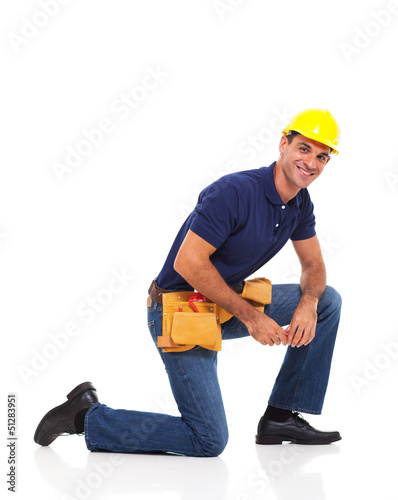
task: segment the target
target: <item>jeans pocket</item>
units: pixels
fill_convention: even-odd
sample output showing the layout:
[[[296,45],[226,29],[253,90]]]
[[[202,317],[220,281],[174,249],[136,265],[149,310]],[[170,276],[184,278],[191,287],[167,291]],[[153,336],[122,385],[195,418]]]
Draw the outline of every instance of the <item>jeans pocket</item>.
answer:
[[[157,335],[156,331],[155,322],[154,320],[148,319],[147,325],[153,341],[154,341],[157,346]]]

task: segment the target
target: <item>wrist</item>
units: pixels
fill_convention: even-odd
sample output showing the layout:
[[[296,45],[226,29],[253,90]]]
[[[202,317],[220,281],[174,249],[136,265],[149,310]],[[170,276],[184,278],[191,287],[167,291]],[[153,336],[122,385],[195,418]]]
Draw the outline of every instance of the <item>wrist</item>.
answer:
[[[308,292],[307,292],[303,294],[301,298],[301,302],[313,305],[316,307],[317,306],[319,302],[319,298],[316,296]]]
[[[239,298],[239,303],[238,307],[234,316],[242,322],[249,330],[255,328],[256,323],[260,320],[258,316],[262,316],[253,306],[240,297]]]

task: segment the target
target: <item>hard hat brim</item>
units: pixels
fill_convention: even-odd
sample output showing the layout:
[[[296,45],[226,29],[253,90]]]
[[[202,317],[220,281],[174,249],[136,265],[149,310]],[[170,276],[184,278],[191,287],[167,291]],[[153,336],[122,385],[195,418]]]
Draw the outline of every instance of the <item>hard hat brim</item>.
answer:
[[[315,133],[310,132],[312,131],[304,131],[297,128],[292,128],[286,127],[282,132],[284,136],[288,135],[289,132],[293,131],[297,132],[301,135],[308,138],[316,141],[327,146],[332,150],[331,154],[339,155],[339,151],[336,145],[331,142],[333,141],[322,139],[324,140],[320,140],[320,137]]]

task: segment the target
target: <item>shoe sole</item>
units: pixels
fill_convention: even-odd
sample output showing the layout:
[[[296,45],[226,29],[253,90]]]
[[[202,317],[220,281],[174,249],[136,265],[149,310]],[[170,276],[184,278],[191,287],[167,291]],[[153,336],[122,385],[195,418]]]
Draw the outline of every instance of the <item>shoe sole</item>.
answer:
[[[54,408],[48,412],[41,420],[38,426],[34,435],[34,441],[38,444],[42,446],[47,446],[53,442],[57,437],[45,437],[50,432],[49,430],[39,441],[39,435],[45,420],[56,412],[62,409],[71,402],[71,401],[82,393],[88,390],[97,392],[95,388],[91,382],[86,382],[79,385],[72,390],[67,396],[68,401]]]
[[[333,443],[342,439],[341,436],[334,439],[324,440],[304,440],[297,438],[293,438],[291,437],[278,435],[274,436],[270,436],[256,435],[256,444],[267,445],[283,444],[283,442],[291,442],[292,444],[309,445],[324,445]]]

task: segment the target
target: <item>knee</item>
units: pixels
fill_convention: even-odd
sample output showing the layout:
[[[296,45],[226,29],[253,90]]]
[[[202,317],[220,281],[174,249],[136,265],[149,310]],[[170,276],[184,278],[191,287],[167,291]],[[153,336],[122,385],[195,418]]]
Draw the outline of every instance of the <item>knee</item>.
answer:
[[[228,440],[228,429],[227,426],[217,429],[212,429],[209,434],[205,437],[202,436],[199,440],[199,456],[208,457],[216,457],[220,455],[224,450],[227,444]]]
[[[342,300],[341,296],[337,290],[330,286],[327,286],[325,291],[322,297],[322,301],[324,302],[326,307],[331,309],[335,312],[336,312],[340,313],[342,305]]]

